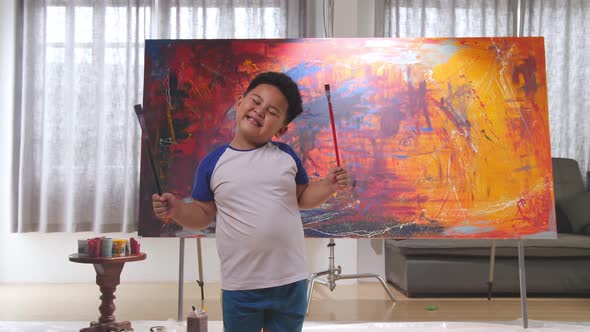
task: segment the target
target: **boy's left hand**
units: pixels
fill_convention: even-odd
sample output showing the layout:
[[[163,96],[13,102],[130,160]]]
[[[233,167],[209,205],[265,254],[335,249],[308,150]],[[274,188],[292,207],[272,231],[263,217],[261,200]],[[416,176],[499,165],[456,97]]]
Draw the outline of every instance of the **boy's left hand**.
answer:
[[[332,167],[329,171],[325,179],[328,184],[330,185],[332,190],[335,191],[344,190],[348,189],[349,185],[349,178],[348,171],[341,167]]]

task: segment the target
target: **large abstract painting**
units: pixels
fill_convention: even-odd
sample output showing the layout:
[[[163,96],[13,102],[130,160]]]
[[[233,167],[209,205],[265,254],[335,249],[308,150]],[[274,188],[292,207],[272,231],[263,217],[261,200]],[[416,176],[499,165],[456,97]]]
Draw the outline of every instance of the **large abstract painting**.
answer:
[[[544,48],[543,38],[444,38],[436,39],[147,40],[143,105],[162,189],[183,198],[190,197],[194,174],[199,162],[207,153],[231,140],[234,127],[234,102],[255,75],[265,71],[285,72],[300,85],[305,112],[291,123],[289,131],[281,139],[290,144],[299,155],[312,180],[321,178],[336,161],[324,84],[330,84],[340,156],[353,179],[350,192],[337,194],[318,209],[301,212],[306,237],[405,238],[498,238],[555,237],[555,229]],[[147,159],[142,152],[139,229],[142,236],[208,236],[214,233],[215,224],[202,231],[192,231],[173,224],[164,226],[153,216],[150,197],[155,190]]]

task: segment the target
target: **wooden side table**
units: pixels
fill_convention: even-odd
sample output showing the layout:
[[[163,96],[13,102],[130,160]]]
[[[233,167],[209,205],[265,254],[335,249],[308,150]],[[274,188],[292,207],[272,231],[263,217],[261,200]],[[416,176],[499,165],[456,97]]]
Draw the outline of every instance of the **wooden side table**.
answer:
[[[129,331],[133,331],[130,321],[116,322],[114,314],[115,308],[114,302],[116,286],[120,283],[120,275],[124,265],[126,262],[139,261],[146,259],[146,253],[141,253],[137,255],[117,257],[90,257],[86,255],[73,254],[68,257],[71,262],[93,264],[96,272],[96,282],[100,289],[101,295],[101,305],[99,306],[100,316],[97,322],[91,322],[90,327],[81,329],[80,332],[103,332],[118,331],[122,329]]]

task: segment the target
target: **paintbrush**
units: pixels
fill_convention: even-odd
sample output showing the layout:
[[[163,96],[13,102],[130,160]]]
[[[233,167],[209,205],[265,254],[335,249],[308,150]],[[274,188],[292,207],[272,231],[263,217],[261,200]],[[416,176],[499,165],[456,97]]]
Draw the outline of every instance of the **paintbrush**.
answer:
[[[134,106],[135,112],[139,121],[142,133],[142,138],[146,149],[151,170],[154,180],[156,188],[157,193],[161,196],[162,192],[157,171],[155,165],[151,147],[151,140],[150,140],[145,122],[142,106],[138,104]]]
[[[330,119],[331,123],[332,133],[336,158],[336,162],[338,167],[340,167],[340,162],[338,146],[337,139],[335,124],[334,115],[331,101],[330,88],[329,84],[325,84],[324,86],[327,99],[328,103]]]
[[[162,191],[157,170],[155,164],[151,146],[151,141],[149,137],[147,127],[145,121],[144,113],[141,105],[137,104],[134,108],[136,114],[141,128],[142,134],[142,138],[146,149],[149,162],[155,185],[158,195],[160,196],[162,195]],[[164,229],[168,224],[164,223],[160,229]]]

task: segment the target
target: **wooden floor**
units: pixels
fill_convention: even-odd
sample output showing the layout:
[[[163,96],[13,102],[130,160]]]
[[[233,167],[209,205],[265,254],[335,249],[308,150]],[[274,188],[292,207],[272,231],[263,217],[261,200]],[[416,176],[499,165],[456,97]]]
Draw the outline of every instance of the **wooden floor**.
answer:
[[[379,283],[359,283],[354,285],[348,284],[338,284],[333,292],[323,285],[316,285],[307,321],[384,322],[462,321],[467,322],[511,321],[521,318],[520,298],[500,298],[489,301],[484,298],[452,298],[410,299],[393,289],[397,302],[394,306]],[[98,287],[94,284],[45,284],[41,285],[27,284],[0,284],[0,321],[87,321],[96,320],[98,316],[99,296]],[[115,314],[118,320],[164,320],[177,318],[177,284],[173,283],[122,284],[118,286],[115,303],[117,307]],[[572,322],[590,322],[590,298],[528,298],[529,319],[534,320]],[[210,320],[221,320],[219,284],[206,284],[204,305],[208,308]],[[201,305],[200,290],[196,284],[185,284],[184,312],[187,312],[191,305]],[[428,310],[432,306],[436,306],[437,310]]]

